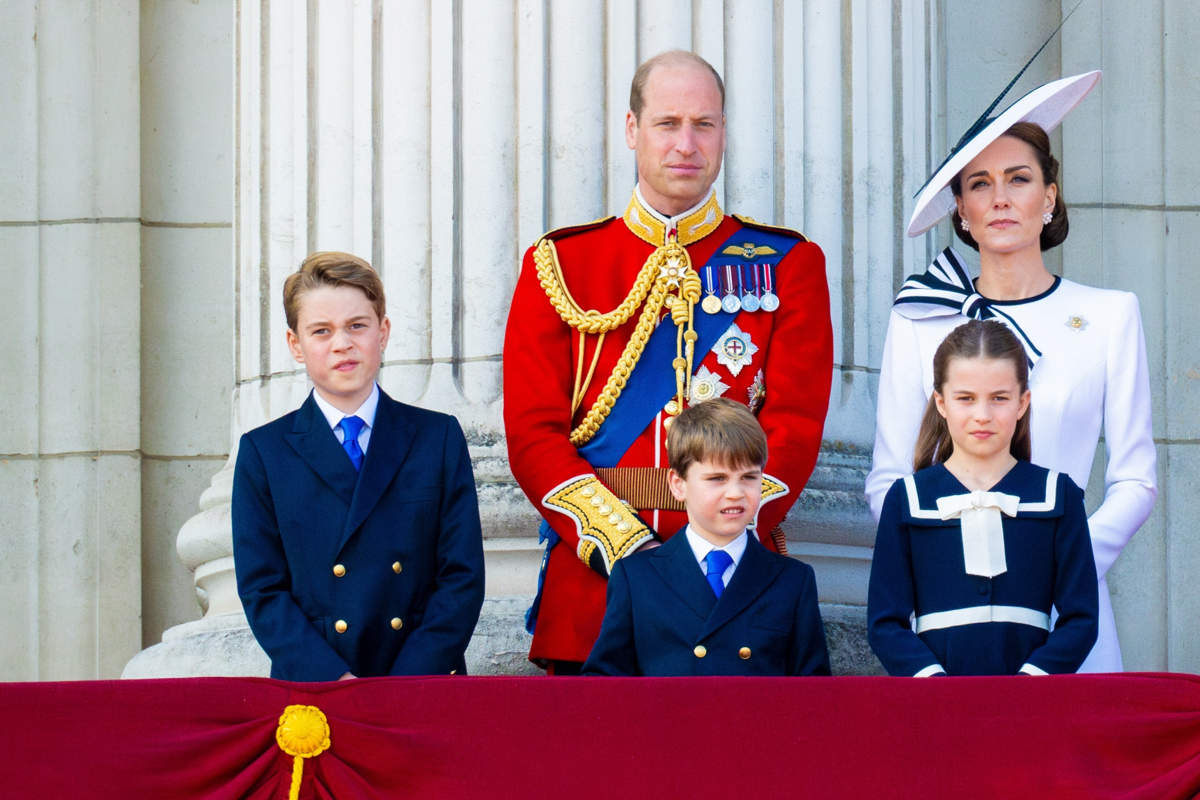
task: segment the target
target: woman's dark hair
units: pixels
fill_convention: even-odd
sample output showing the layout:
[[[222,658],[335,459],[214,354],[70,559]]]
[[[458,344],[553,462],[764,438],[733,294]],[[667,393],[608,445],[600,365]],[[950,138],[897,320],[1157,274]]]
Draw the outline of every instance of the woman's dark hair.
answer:
[[[956,328],[945,338],[936,351],[933,364],[933,390],[942,394],[950,362],[956,358],[984,358],[1010,361],[1013,365],[1019,389],[1022,394],[1028,389],[1028,364],[1025,350],[1016,336],[1005,324],[994,320],[971,320]],[[921,424],[914,452],[914,472],[938,463],[944,463],[953,451],[953,443],[945,420],[938,411],[935,398],[930,396]],[[1017,422],[1009,451],[1016,459],[1028,461],[1032,457],[1028,409]]]
[[[1054,184],[1058,187],[1052,221],[1044,227],[1040,237],[1040,249],[1044,252],[1062,243],[1067,237],[1069,229],[1068,216],[1061,187],[1058,183],[1058,162],[1051,153],[1048,135],[1038,124],[1027,122],[1017,122],[1001,135],[1013,137],[1030,145],[1036,154],[1045,184]],[[978,250],[978,244],[969,231],[962,231],[961,218],[956,207],[951,216],[953,229],[958,238],[973,249]],[[961,197],[961,172],[951,179],[950,187],[955,197]]]

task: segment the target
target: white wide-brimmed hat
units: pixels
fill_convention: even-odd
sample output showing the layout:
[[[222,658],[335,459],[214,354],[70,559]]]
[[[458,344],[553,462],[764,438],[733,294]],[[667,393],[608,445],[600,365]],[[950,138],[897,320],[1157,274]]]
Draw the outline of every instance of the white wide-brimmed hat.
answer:
[[[977,121],[978,131],[959,143],[919,193],[907,230],[908,237],[918,236],[931,228],[955,208],[955,199],[950,187],[951,180],[972,160],[1013,125],[1019,122],[1030,122],[1038,125],[1048,133],[1057,127],[1069,112],[1087,95],[1100,79],[1101,71],[1095,70],[1047,83],[1037,88],[1022,97],[996,118]]]

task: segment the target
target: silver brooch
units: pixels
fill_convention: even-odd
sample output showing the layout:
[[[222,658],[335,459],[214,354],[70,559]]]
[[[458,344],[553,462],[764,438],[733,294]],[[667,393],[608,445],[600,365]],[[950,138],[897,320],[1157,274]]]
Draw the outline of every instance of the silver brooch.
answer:
[[[1085,330],[1089,323],[1082,315],[1069,315],[1066,321],[1065,325],[1072,330],[1079,331]]]
[[[718,375],[712,372],[702,365],[699,370],[692,378],[689,403],[693,405],[721,396],[728,390],[729,386],[720,380]]]

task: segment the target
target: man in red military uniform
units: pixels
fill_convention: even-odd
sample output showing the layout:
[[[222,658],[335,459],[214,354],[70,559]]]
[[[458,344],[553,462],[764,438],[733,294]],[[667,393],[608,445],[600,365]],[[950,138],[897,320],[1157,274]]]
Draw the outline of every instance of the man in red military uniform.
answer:
[[[597,637],[604,611],[607,574],[617,559],[670,537],[686,524],[685,512],[668,490],[665,442],[668,425],[684,406],[722,395],[749,404],[767,433],[769,448],[757,533],[768,549],[783,551],[785,539],[776,529],[811,474],[818,453],[832,374],[832,337],[823,254],[800,234],[724,213],[711,187],[720,169],[725,140],[724,87],[714,68],[695,54],[672,50],[649,60],[634,74],[625,137],[636,155],[638,182],[624,215],[545,234],[525,255],[509,316],[504,349],[504,413],[511,471],[543,518],[542,534],[548,541],[539,594],[531,610],[532,660],[561,675],[576,671]]]

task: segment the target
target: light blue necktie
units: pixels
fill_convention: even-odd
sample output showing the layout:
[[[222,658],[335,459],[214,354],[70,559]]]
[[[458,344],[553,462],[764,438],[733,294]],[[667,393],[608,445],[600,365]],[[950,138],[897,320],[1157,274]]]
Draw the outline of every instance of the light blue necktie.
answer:
[[[724,572],[733,562],[732,557],[725,551],[718,549],[713,549],[705,557],[707,568],[706,578],[715,595],[718,599],[725,588],[722,579]]]
[[[349,457],[356,471],[360,470],[364,455],[357,439],[366,422],[357,416],[349,416],[344,418],[338,423],[344,434],[342,446]]]

